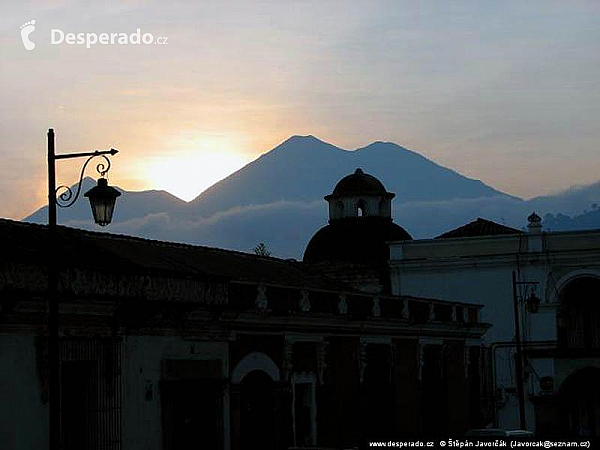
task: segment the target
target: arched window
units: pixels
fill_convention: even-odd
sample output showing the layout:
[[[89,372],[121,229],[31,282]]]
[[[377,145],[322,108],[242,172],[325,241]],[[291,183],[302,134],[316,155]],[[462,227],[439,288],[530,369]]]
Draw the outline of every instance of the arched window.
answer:
[[[592,277],[579,277],[568,283],[561,293],[560,297],[561,307],[557,321],[559,344],[562,348],[583,349],[600,349],[600,303],[597,299],[600,295],[600,279]]]
[[[252,371],[259,370],[265,372],[273,381],[278,382],[280,381],[280,373],[278,368],[271,358],[264,354],[259,352],[252,352],[248,354],[237,364],[232,373],[231,379],[232,383],[237,384],[241,382],[246,375]]]
[[[365,201],[361,199],[361,200],[358,201],[357,206],[357,216],[360,217],[364,217],[367,215],[366,212],[366,205]]]

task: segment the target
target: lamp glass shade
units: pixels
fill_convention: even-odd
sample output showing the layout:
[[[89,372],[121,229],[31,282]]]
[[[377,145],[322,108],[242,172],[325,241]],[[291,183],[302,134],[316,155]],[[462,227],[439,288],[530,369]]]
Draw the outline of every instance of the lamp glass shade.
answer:
[[[535,314],[538,312],[541,301],[535,294],[536,293],[531,293],[531,294],[526,301],[528,308],[531,313]]]
[[[113,187],[109,186],[106,179],[100,178],[97,185],[83,195],[89,199],[95,223],[101,226],[106,226],[111,222],[114,210],[116,198],[122,194]]]

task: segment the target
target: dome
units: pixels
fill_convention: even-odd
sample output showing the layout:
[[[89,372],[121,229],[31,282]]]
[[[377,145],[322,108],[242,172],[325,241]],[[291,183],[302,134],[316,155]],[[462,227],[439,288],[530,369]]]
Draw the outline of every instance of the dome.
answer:
[[[354,173],[347,176],[340,180],[335,187],[331,196],[338,197],[360,195],[386,195],[387,191],[381,182],[373,176],[365,173],[359,168],[357,168]]]
[[[356,219],[334,221],[320,229],[312,238],[308,244],[303,257],[303,262],[314,263],[329,261],[335,261],[365,264],[386,264],[389,259],[389,252],[388,241],[407,240],[412,240],[410,234],[400,226],[385,218],[369,218],[364,220]]]
[[[372,217],[391,218],[391,200],[395,197],[395,193],[387,192],[384,186],[378,179],[371,175],[365,173],[358,167],[355,172],[341,179],[334,188],[333,193],[324,197],[329,204],[329,214],[330,222],[336,220],[363,217]]]
[[[364,173],[359,167],[354,173],[345,177],[338,182],[332,194],[325,197],[329,205],[329,224],[320,229],[309,241],[302,260],[309,263],[330,262],[341,262],[379,266],[386,265],[389,259],[388,241],[413,240],[407,231],[393,222],[391,214],[391,201],[395,194],[387,192],[383,184],[376,177]]]

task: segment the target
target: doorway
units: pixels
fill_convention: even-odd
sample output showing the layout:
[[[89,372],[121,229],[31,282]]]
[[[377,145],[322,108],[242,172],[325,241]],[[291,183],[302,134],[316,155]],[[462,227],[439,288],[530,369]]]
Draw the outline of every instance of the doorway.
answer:
[[[240,442],[242,450],[251,449],[274,449],[274,397],[274,383],[270,376],[260,370],[253,370],[246,375],[241,382],[240,391],[240,436]]]
[[[570,375],[563,383],[559,391],[559,396],[561,407],[561,422],[565,427],[565,432],[572,436],[600,436],[600,389],[597,382],[600,378],[600,368],[588,367],[579,370]]]
[[[222,388],[215,380],[205,379],[184,380],[162,381],[164,435],[165,449],[182,450],[204,448],[218,449],[222,447]]]

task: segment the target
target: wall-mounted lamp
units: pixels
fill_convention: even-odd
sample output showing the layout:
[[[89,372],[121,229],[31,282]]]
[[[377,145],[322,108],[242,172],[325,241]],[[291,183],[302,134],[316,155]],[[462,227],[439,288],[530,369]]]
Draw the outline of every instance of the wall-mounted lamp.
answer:
[[[152,380],[146,379],[145,382],[145,400],[148,401],[152,401],[153,399],[153,385],[151,381]]]
[[[525,301],[527,308],[529,312],[534,314],[538,313],[540,304],[541,302],[540,298],[536,296],[535,292],[535,288],[534,288],[529,296]]]

